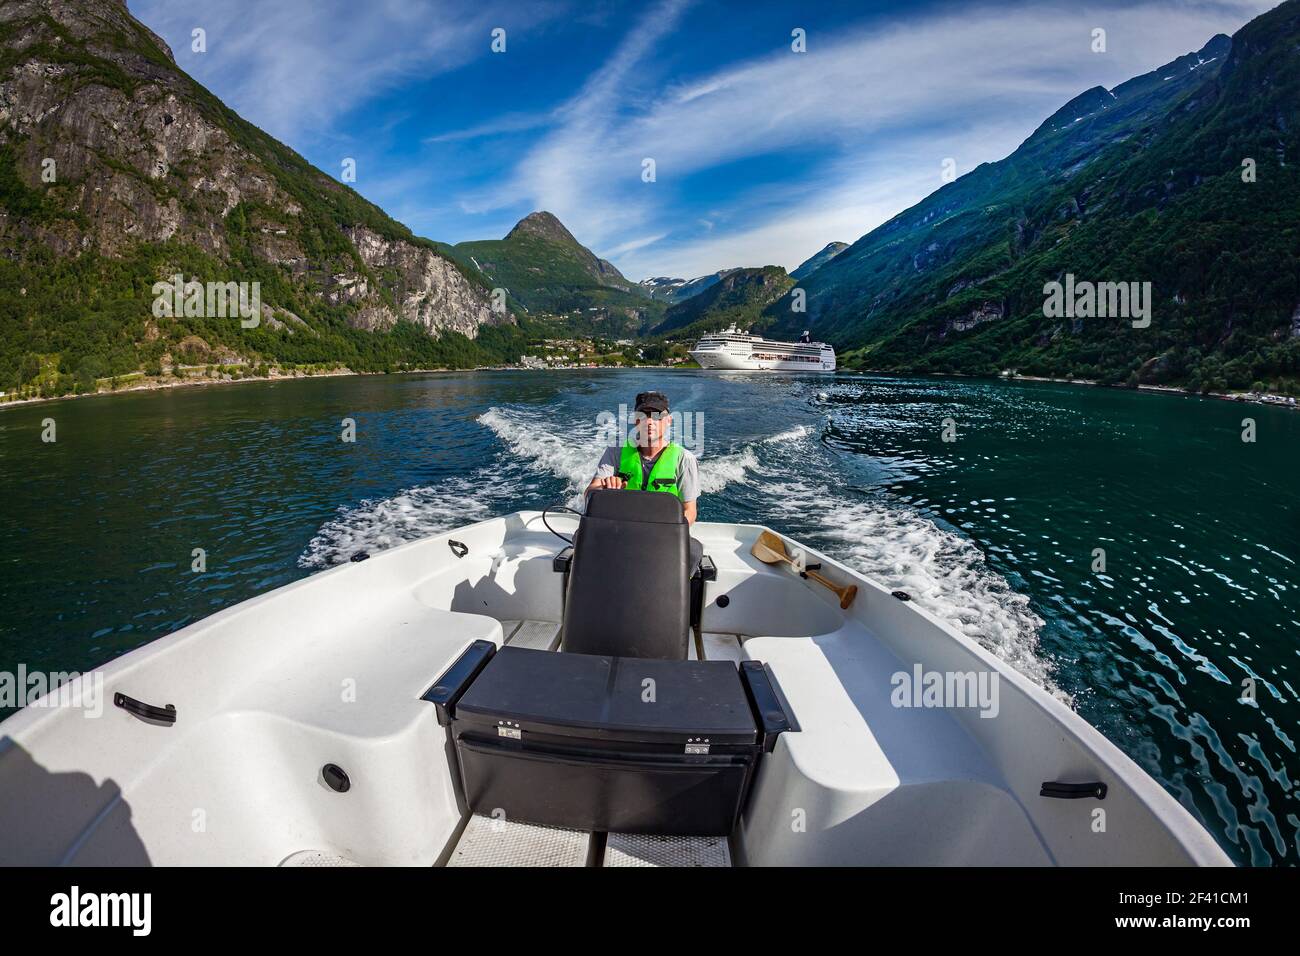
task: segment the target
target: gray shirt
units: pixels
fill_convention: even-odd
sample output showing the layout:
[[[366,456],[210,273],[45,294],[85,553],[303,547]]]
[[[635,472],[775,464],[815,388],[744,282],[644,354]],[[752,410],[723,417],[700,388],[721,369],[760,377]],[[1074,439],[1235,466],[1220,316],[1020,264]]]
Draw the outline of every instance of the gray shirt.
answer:
[[[700,486],[697,457],[683,446],[677,467],[676,482],[683,502],[687,503],[695,501],[699,497]],[[616,474],[619,468],[622,446],[608,446],[603,454],[596,471],[595,478],[607,478]],[[649,474],[655,460],[642,457],[641,461],[644,474]]]

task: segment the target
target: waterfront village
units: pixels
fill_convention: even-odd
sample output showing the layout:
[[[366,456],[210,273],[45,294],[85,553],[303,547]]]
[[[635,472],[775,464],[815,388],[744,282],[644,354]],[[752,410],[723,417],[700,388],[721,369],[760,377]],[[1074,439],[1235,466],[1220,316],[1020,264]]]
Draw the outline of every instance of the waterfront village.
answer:
[[[681,365],[691,361],[684,348],[660,343],[638,343],[630,338],[610,340],[597,337],[589,338],[572,338],[547,339],[532,346],[529,353],[520,357],[520,366],[532,369],[580,368],[628,365],[649,365],[670,366]]]

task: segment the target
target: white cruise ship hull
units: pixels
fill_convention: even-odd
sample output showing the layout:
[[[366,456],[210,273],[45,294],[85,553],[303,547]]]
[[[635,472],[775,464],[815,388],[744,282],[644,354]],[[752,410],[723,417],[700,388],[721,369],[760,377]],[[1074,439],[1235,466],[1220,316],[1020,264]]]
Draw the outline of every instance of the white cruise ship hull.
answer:
[[[704,369],[719,370],[752,370],[802,372],[833,372],[836,367],[834,351],[826,351],[817,359],[786,356],[764,357],[751,354],[740,354],[722,349],[690,350],[689,355]]]

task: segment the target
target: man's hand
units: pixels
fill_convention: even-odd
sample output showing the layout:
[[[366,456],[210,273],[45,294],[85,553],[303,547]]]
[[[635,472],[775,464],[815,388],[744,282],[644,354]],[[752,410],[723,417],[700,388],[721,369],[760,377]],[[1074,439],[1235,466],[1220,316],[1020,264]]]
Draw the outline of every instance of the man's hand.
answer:
[[[605,489],[623,489],[625,486],[625,481],[617,475],[613,475],[608,477],[599,477],[594,479],[589,486],[587,490],[589,492],[598,488]]]

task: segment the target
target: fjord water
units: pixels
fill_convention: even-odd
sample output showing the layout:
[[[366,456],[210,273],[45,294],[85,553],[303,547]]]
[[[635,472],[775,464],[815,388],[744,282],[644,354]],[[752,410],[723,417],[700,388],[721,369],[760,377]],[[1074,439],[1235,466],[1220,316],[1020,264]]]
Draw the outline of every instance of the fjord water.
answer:
[[[678,410],[703,413],[702,519],[763,523],[826,551],[912,597],[1060,696],[1170,790],[1241,864],[1296,864],[1300,815],[1296,663],[1300,648],[1300,415],[1286,410],[1203,399],[1047,384],[854,376],[816,377],[612,370],[336,378],[138,393],[0,410],[0,670],[85,670],[209,614],[350,557],[504,512],[572,500],[602,451],[598,418],[650,386],[668,392]],[[45,418],[56,420],[57,442],[40,441]],[[1242,442],[1242,418],[1255,419],[1256,442]],[[356,442],[340,441],[345,417],[356,422]],[[197,548],[206,552],[206,572],[191,570]],[[1255,682],[1255,700],[1241,699],[1247,677]],[[942,440],[949,419],[957,440]]]

